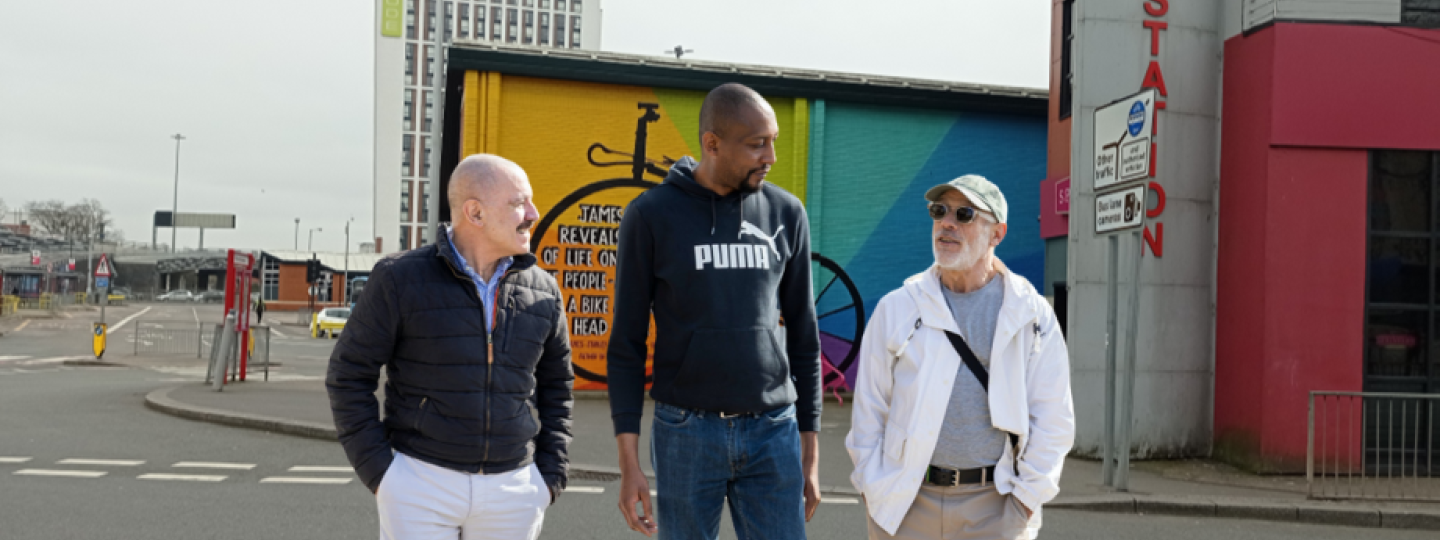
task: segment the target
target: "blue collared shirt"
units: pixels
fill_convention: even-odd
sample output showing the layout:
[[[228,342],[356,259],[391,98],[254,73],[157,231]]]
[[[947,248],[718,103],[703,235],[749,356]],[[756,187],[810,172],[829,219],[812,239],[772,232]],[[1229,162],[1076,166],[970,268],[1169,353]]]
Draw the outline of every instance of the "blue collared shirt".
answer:
[[[482,307],[487,326],[487,332],[493,331],[496,307],[489,304],[497,301],[496,294],[500,279],[513,263],[513,257],[504,257],[499,260],[494,274],[488,281],[480,276],[453,244],[453,226],[447,226],[447,235],[451,240],[451,252],[468,277],[472,279],[482,300]]]

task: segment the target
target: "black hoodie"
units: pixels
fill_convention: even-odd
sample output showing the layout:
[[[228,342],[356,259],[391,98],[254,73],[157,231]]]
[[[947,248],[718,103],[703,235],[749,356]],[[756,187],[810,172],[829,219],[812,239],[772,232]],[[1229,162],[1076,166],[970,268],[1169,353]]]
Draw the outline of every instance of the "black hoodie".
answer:
[[[656,329],[652,399],[688,409],[736,413],[765,411],[795,403],[800,431],[818,431],[821,408],[821,372],[818,330],[812,295],[808,221],[803,205],[791,194],[766,182],[757,193],[743,194],[737,191],[723,197],[695,182],[695,160],[685,157],[673,166],[663,184],[638,196],[625,210],[619,233],[615,315],[607,357],[607,376],[615,433],[638,433],[642,414],[649,325],[652,308]]]

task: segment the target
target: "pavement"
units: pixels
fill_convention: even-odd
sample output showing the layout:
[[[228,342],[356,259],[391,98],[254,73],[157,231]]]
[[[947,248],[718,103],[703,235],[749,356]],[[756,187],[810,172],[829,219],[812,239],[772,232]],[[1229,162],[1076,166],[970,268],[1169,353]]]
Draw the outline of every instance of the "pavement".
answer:
[[[1257,476],[1206,461],[1133,462],[1129,491],[1121,493],[1101,485],[1100,462],[1070,457],[1062,477],[1061,495],[1046,507],[1104,512],[1256,519],[1316,524],[1432,530],[1440,531],[1440,504],[1361,501],[1332,502],[1307,500],[1305,478],[1290,476]],[[145,398],[147,407],[184,418],[326,440],[336,440],[323,379],[260,382],[252,377],[250,382],[227,384],[222,392],[197,383],[180,384],[151,391]],[[607,396],[603,392],[578,394],[575,409],[576,436],[571,448],[572,476],[593,480],[618,480],[617,453],[611,429]],[[855,497],[859,494],[847,483],[851,468],[842,440],[849,427],[849,405],[828,401],[821,434],[821,491],[828,495]],[[647,462],[642,467],[652,474]]]

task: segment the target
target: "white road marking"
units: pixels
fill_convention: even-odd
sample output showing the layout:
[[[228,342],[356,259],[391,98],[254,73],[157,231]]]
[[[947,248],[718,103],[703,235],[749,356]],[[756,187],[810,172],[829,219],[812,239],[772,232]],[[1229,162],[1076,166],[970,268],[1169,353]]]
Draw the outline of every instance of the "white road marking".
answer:
[[[108,327],[107,334],[116,332],[126,324],[149,311],[154,307],[152,306],[144,309],[120,321],[120,322],[113,326]]]
[[[19,360],[24,360],[32,357],[30,356],[0,356],[0,362],[12,361]]]
[[[147,480],[182,481],[205,482],[219,482],[225,480],[228,476],[220,475],[185,475],[157,473],[152,473],[148,474],[142,474],[136,479]]]
[[[126,466],[126,467],[143,465],[145,460],[118,460],[96,459],[70,458],[58,461],[57,465],[79,465],[102,466]]]
[[[289,336],[286,335],[280,332],[276,329],[272,327],[269,331],[274,335],[283,339],[289,339]]]
[[[24,463],[32,460],[32,457],[0,457],[0,463]]]
[[[306,484],[346,484],[352,481],[352,478],[327,478],[305,477],[267,477],[261,479],[259,483],[283,483]]]
[[[286,471],[289,472],[309,472],[313,473],[317,472],[332,473],[351,473],[354,469],[350,467],[316,466],[293,466]]]
[[[172,465],[173,468],[200,468],[223,469],[249,470],[255,468],[256,464],[238,463],[214,462],[178,462]]]
[[[199,316],[198,318],[198,313],[194,307],[192,307],[192,314],[196,322],[199,323],[200,321]]]
[[[33,321],[33,319],[27,319],[26,321],[21,324],[16,328],[12,331],[16,332],[21,331]]]
[[[13,475],[50,476],[70,477],[93,478],[97,478],[109,474],[105,471],[87,471],[65,470],[37,469],[23,469],[14,472]]]
[[[602,494],[606,490],[602,487],[596,486],[567,486],[564,490],[565,493],[577,493],[598,494]]]
[[[851,505],[860,504],[860,500],[856,498],[846,497],[825,497],[821,499],[821,503],[836,504],[847,504]]]

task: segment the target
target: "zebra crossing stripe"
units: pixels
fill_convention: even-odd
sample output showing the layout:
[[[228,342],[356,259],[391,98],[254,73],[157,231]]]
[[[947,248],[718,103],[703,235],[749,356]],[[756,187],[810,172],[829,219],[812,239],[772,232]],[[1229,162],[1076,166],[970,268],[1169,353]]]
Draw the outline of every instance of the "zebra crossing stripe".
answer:
[[[71,458],[61,460],[56,463],[59,465],[77,465],[100,466],[137,466],[145,464],[145,460],[118,460],[96,459],[89,459]]]
[[[175,468],[198,468],[221,469],[250,470],[256,467],[256,464],[214,462],[177,462],[170,467]]]
[[[286,472],[330,473],[351,473],[354,469],[350,467],[318,466],[292,466]]]
[[[225,480],[228,476],[218,475],[187,475],[156,473],[142,474],[136,479],[147,480],[178,481],[211,482],[219,482]]]
[[[89,471],[67,470],[37,469],[24,469],[13,472],[14,475],[45,476],[97,478],[106,475],[108,471]]]
[[[14,457],[0,456],[0,463],[24,463],[32,460],[32,457]]]
[[[278,483],[301,484],[347,484],[353,480],[350,478],[328,478],[306,477],[267,477],[261,479],[259,483]]]

